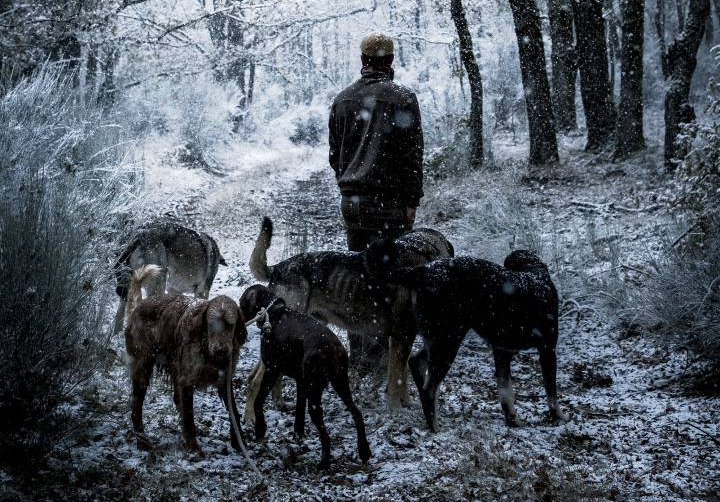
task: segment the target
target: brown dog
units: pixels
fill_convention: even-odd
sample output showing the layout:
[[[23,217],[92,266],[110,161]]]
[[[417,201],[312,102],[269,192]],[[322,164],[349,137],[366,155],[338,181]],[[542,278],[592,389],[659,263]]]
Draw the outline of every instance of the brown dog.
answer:
[[[231,382],[240,346],[246,342],[247,334],[244,321],[236,303],[228,296],[219,296],[208,301],[201,301],[180,295],[159,295],[140,301],[132,313],[125,332],[126,347],[130,360],[130,375],[132,383],[131,416],[134,430],[138,435],[138,448],[147,450],[150,446],[144,436],[144,426],[142,418],[142,408],[147,389],[154,367],[168,376],[173,386],[175,404],[181,417],[183,439],[188,449],[202,453],[197,442],[193,413],[193,394],[195,389],[214,385],[225,407],[234,417],[238,425],[240,421],[233,394]],[[232,419],[231,415],[231,444],[236,449],[242,448],[232,430]],[[242,439],[242,430],[237,426]]]

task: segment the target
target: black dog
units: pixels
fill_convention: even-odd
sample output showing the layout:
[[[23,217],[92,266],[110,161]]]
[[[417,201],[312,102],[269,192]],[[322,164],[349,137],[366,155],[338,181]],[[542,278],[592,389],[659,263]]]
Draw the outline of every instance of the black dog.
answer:
[[[352,415],[356,427],[359,457],[365,464],[371,456],[362,415],[353,402],[348,379],[348,355],[337,336],[323,324],[312,317],[289,309],[282,298],[276,297],[266,286],[256,285],[246,289],[240,300],[240,311],[250,319],[254,318],[262,308],[268,309],[270,328],[264,329],[261,344],[261,357],[265,370],[257,397],[254,402],[256,438],[263,439],[267,429],[263,409],[264,401],[280,376],[285,375],[295,379],[297,388],[297,397],[294,428],[298,437],[303,438],[306,401],[309,402],[309,414],[320,435],[322,449],[321,470],[330,466],[330,439],[324,425],[321,403],[322,394],[329,381]],[[259,319],[258,324],[264,324],[265,319]]]
[[[544,383],[552,419],[566,420],[557,403],[555,349],[558,336],[558,295],[546,266],[533,252],[522,250],[514,251],[505,260],[503,267],[489,261],[467,257],[438,260],[419,267],[393,271],[394,247],[386,241],[377,241],[371,245],[371,252],[384,259],[376,272],[379,277],[385,275],[391,283],[403,285],[411,289],[417,330],[424,338],[424,349],[411,357],[409,363],[412,375],[418,388],[427,423],[433,432],[437,429],[435,406],[437,389],[447,373],[468,330],[473,329],[490,343],[493,349],[499,395],[506,422],[510,426],[518,426],[510,376],[511,358],[520,350],[536,348],[539,353]]]

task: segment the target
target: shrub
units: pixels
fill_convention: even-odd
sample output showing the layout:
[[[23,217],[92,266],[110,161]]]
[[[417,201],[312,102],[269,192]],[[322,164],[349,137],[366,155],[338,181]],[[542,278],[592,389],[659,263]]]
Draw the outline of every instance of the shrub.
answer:
[[[651,329],[660,345],[674,351],[687,351],[690,363],[695,367],[699,376],[715,386],[710,388],[716,392],[720,389],[717,385],[720,381],[720,236],[714,235],[705,240],[701,253],[691,254],[684,253],[671,248],[655,265],[657,272],[643,295],[643,302],[646,326]]]
[[[197,77],[190,85],[180,85],[172,91],[172,105],[169,113],[168,124],[171,130],[176,130],[180,143],[176,153],[179,161],[188,167],[200,169],[214,175],[224,175],[224,166],[217,156],[218,147],[231,139],[232,127],[231,118],[234,108],[231,104],[230,90],[206,78]]]
[[[0,449],[3,453],[1,462],[13,463],[8,467],[30,466],[43,459],[70,430],[69,403],[76,389],[93,374],[100,362],[110,330],[103,326],[110,288],[101,287],[110,277],[108,266],[110,248],[101,237],[109,234],[127,182],[132,173],[122,164],[123,152],[116,148],[118,131],[102,121],[99,111],[80,106],[72,91],[72,76],[67,76],[62,67],[46,68],[21,81],[0,99],[0,216],[0,274],[4,278],[0,292],[0,407]]]
[[[690,219],[689,223],[692,230],[690,244],[702,244],[703,237],[716,230],[720,224],[720,84],[711,79],[708,86],[710,101],[708,109],[711,120],[707,123],[695,122],[684,126],[682,138],[686,144],[688,153],[680,165],[675,177],[680,189],[678,193],[677,202],[682,209],[686,211]]]
[[[297,119],[293,122],[294,130],[289,138],[292,143],[297,145],[304,144],[311,146],[318,146],[321,142],[321,135],[323,127],[321,118],[317,115],[312,115],[305,119]]]
[[[720,223],[720,84],[711,79],[708,87],[710,102],[708,109],[709,121],[689,124],[684,127],[682,138],[686,144],[687,155],[679,165],[675,179],[679,188],[676,204],[687,224],[688,231],[668,249],[655,266],[657,273],[644,293],[646,320],[661,345],[675,351],[686,350],[699,375],[713,384],[710,388],[716,392],[720,389],[720,312]],[[720,56],[720,50],[717,46],[714,51]]]

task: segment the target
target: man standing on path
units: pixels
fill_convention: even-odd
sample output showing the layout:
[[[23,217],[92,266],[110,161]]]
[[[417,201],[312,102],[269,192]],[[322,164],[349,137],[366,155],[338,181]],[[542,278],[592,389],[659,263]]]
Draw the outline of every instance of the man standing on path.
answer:
[[[381,237],[396,238],[413,227],[416,209],[423,194],[423,178],[422,165],[424,148],[420,113],[416,96],[412,91],[393,82],[394,45],[392,39],[378,33],[367,36],[361,43],[362,77],[340,93],[332,105],[329,122],[330,165],[333,169],[342,195],[341,210],[346,226],[348,248],[352,251],[361,251],[374,239]]]
[[[329,160],[342,195],[341,210],[345,222],[348,248],[352,251],[363,251],[372,240],[379,238],[395,238],[412,229],[414,222],[416,209],[423,194],[423,176],[422,167],[424,147],[419,107],[415,93],[393,82],[394,43],[388,36],[376,33],[368,36],[361,42],[362,77],[340,93],[334,100],[329,119]],[[376,368],[388,341],[348,332],[351,364],[360,364],[360,370]]]

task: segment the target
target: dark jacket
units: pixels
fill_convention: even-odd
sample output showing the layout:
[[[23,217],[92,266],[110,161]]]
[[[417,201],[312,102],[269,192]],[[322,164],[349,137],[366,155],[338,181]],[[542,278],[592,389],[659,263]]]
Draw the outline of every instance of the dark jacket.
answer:
[[[416,208],[423,194],[422,186],[423,182],[422,164],[424,147],[419,107],[416,96],[412,91],[393,82],[392,70],[363,69],[361,78],[338,95],[332,106],[329,123],[330,164],[335,173],[342,195],[370,195]]]

